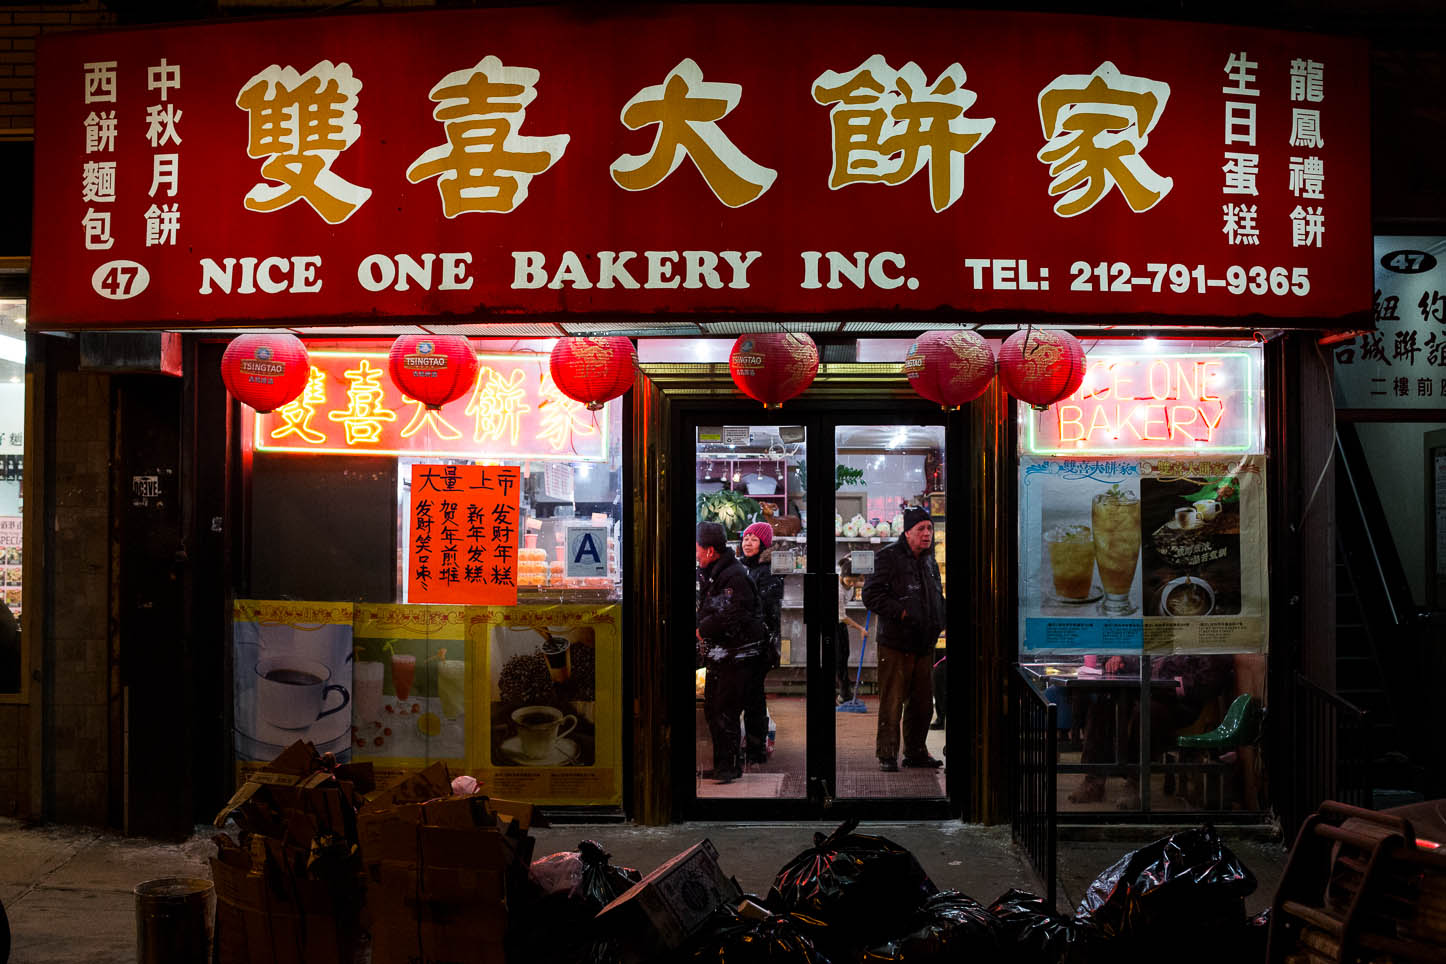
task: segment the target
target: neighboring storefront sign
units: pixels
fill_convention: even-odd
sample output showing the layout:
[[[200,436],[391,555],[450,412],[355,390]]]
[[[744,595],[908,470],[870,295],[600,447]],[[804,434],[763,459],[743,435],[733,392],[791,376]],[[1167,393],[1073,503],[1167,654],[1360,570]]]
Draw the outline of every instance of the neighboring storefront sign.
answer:
[[[982,11],[870,7],[689,5],[622,9],[584,17],[567,8],[514,8],[255,21],[41,37],[37,71],[36,199],[48,213],[35,227],[30,327],[242,326],[310,319],[396,323],[412,319],[619,318],[718,311],[794,316],[853,312],[1001,311],[1173,319],[1255,316],[1357,325],[1369,316],[1363,270],[1369,227],[1368,47],[1363,40],[1209,24]]]
[[[455,772],[474,774],[486,793],[547,804],[620,804],[621,716],[620,609],[616,606],[563,605],[514,607],[357,606],[356,706],[353,759],[373,762],[383,781],[442,759]]]
[[[1265,652],[1267,641],[1265,457],[1253,454],[1233,460],[1186,457],[1126,459],[1022,459],[1020,499],[1020,654],[1081,653],[1206,653]]]
[[[352,603],[237,600],[233,604],[233,730],[236,759],[244,771],[246,762],[267,762],[298,739],[310,742],[322,753],[333,753],[343,760],[351,745],[353,634],[353,607]]]
[[[3,586],[0,590],[4,602],[16,616],[22,611],[23,559],[23,517],[17,516],[0,517],[0,572],[3,576]]]
[[[1261,408],[1261,353],[1257,351],[1175,352],[1136,342],[1106,348],[1087,345],[1087,371],[1083,384],[1074,394],[1043,411],[1028,410],[1022,422],[1024,452],[1039,456],[1127,455],[1185,451],[1197,455],[1259,452],[1263,450],[1263,412]]]
[[[519,466],[497,465],[417,464],[411,466],[410,505],[408,516],[408,572],[407,601],[414,603],[451,603],[513,606],[517,603],[521,476]]]
[[[593,412],[559,392],[548,371],[548,355],[539,352],[479,353],[479,369],[471,392],[435,411],[402,394],[387,374],[387,348],[368,351],[311,350],[311,374],[302,396],[270,413],[255,413],[252,423],[253,449],[261,452],[395,456],[424,454],[493,459],[565,458],[569,461],[607,460],[609,445],[607,411]]]
[[[1414,236],[1377,236],[1374,243],[1374,329],[1330,347],[1334,362],[1336,402],[1340,408],[1446,408],[1446,264],[1446,238]]]

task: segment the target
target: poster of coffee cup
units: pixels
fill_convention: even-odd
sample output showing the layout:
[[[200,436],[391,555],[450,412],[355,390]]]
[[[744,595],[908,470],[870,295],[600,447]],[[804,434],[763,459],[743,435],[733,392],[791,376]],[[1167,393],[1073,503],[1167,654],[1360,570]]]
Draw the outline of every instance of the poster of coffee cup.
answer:
[[[499,767],[535,767],[590,766],[596,762],[596,628],[585,625],[515,625],[504,623],[492,628],[488,665],[491,676],[491,765]]]
[[[1143,548],[1143,575],[1146,615],[1152,617],[1183,618],[1240,614],[1241,610],[1241,521],[1240,484],[1233,475],[1205,477],[1160,476],[1141,479],[1142,527],[1146,535]]]
[[[297,740],[310,741],[321,752],[332,752],[345,761],[351,748],[350,734],[352,693],[352,606],[348,603],[236,600],[233,609],[234,671],[234,744],[239,760],[268,761]]]
[[[354,626],[354,648],[352,738],[357,760],[419,761],[466,759],[468,664],[464,625],[466,608],[429,605],[368,605],[357,605]]]

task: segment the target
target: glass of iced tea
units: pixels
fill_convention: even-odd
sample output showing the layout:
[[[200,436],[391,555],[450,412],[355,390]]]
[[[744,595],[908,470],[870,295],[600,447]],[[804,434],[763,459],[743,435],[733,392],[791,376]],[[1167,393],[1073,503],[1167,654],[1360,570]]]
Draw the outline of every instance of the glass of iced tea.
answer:
[[[1089,598],[1095,565],[1095,546],[1089,525],[1056,525],[1045,533],[1044,540],[1056,595],[1063,601],[1079,602]]]
[[[1091,516],[1094,549],[1104,595],[1100,610],[1102,614],[1110,616],[1128,615],[1136,611],[1130,596],[1141,545],[1140,520],[1140,503],[1137,495],[1115,486],[1093,497]]]

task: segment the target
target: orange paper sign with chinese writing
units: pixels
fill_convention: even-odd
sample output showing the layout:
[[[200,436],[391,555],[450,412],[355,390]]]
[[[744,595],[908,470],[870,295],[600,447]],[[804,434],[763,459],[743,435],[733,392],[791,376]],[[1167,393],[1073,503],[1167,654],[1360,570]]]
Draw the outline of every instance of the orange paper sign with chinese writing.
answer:
[[[519,540],[520,469],[516,466],[479,466],[416,464],[412,466],[408,537],[408,602],[486,605],[517,605],[517,552]]]

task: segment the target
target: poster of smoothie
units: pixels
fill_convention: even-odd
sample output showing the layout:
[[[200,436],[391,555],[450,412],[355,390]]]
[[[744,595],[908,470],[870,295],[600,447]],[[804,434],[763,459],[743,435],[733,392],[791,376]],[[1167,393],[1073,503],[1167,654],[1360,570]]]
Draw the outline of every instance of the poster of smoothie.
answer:
[[[236,600],[233,605],[234,679],[234,743],[238,762],[268,762],[298,739],[312,742],[320,752],[331,752],[344,762],[353,744],[350,738],[353,696],[352,655],[352,603]]]
[[[467,756],[468,706],[468,660],[465,624],[467,607],[427,605],[362,605],[356,606],[351,737],[356,759],[400,768],[443,760],[463,764]]]

